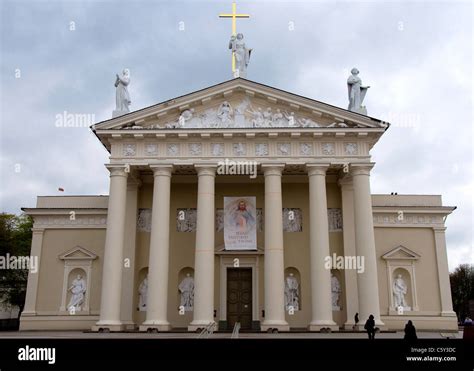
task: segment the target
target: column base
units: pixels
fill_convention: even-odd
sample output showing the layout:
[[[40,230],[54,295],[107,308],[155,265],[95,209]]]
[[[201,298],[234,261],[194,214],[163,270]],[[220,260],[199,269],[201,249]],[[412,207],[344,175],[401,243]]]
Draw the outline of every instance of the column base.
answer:
[[[96,332],[120,332],[124,331],[125,327],[125,326],[122,322],[118,321],[100,321],[91,327],[91,331]]]
[[[132,331],[136,329],[137,329],[138,326],[132,321],[126,321],[124,322],[123,323],[124,329],[127,331]]]
[[[348,321],[344,323],[343,328],[345,330],[349,330],[349,331],[353,330],[354,331],[358,331],[358,327],[355,323],[354,321]]]
[[[290,330],[289,324],[285,321],[271,320],[267,321],[265,321],[261,324],[260,329],[263,332],[278,332],[280,331],[285,332],[289,332]]]
[[[334,321],[330,320],[321,320],[317,321],[311,322],[309,326],[308,325],[308,330],[313,332],[327,332],[338,331],[339,327]]]
[[[199,330],[201,330],[207,327],[212,324],[213,324],[213,330],[214,332],[217,328],[217,325],[215,321],[213,320],[197,320],[191,322],[188,327],[188,332],[195,332]]]
[[[453,311],[442,311],[441,314],[441,316],[446,317],[456,317],[456,313]]]
[[[165,332],[170,331],[172,327],[171,326],[169,322],[165,321],[158,321],[150,320],[142,323],[139,327],[139,331],[142,332]]]

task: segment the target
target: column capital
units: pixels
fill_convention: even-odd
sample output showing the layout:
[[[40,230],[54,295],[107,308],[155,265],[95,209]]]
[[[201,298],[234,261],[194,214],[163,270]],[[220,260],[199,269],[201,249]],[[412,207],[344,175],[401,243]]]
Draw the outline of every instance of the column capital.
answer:
[[[45,230],[44,228],[40,228],[34,227],[31,229],[33,234],[43,234]]]
[[[344,176],[338,179],[338,184],[341,188],[344,187],[347,189],[349,189],[353,187],[353,180],[352,176],[347,174],[347,175]]]
[[[194,166],[197,172],[197,175],[200,176],[204,175],[211,176],[215,177],[216,173],[217,165],[212,165],[196,164]]]
[[[371,171],[375,164],[376,163],[368,163],[352,164],[351,162],[350,167],[350,172],[352,176],[361,175],[370,175],[370,171]]]
[[[433,231],[436,233],[443,233],[445,232],[447,228],[445,227],[433,227]]]
[[[325,176],[328,169],[330,165],[329,163],[309,163],[305,165],[308,173],[308,176],[320,175],[324,175]]]
[[[127,177],[130,172],[130,165],[126,164],[110,164],[110,163],[105,165],[107,169],[108,169],[110,173],[110,177],[117,176]]]
[[[283,171],[285,167],[285,164],[262,164],[261,167],[264,173],[264,176],[274,175],[281,176]]]
[[[171,177],[173,166],[171,165],[151,165],[149,166],[153,173],[154,177],[161,176],[166,176]]]

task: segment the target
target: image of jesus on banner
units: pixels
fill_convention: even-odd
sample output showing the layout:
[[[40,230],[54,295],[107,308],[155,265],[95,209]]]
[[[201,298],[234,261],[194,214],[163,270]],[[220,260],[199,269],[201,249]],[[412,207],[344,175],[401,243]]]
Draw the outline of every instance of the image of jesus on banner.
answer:
[[[240,200],[237,207],[232,214],[232,221],[235,227],[241,232],[245,232],[249,229],[255,228],[255,218],[247,209],[247,205],[245,200]]]
[[[226,249],[256,249],[256,218],[255,197],[224,197],[224,236]]]

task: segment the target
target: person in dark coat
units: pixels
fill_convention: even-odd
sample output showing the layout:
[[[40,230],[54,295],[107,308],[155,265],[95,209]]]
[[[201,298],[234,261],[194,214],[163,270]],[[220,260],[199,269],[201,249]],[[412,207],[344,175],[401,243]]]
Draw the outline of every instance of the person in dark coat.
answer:
[[[358,329],[357,328],[357,326],[359,322],[359,317],[357,312],[354,317],[354,323],[355,323],[353,327],[351,328],[354,330]]]
[[[417,340],[416,329],[411,320],[409,320],[405,326],[404,333],[405,331],[404,339],[407,340]]]
[[[374,339],[375,337],[375,325],[374,316],[372,315],[371,314],[365,324],[364,328],[367,332],[369,340],[370,339]]]

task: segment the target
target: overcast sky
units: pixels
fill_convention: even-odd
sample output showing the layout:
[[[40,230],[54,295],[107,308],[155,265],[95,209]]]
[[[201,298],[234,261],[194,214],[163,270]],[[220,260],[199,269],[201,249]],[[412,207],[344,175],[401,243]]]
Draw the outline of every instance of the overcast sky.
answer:
[[[371,86],[365,101],[370,116],[389,121],[393,124],[371,152],[376,163],[371,179],[372,193],[441,194],[445,205],[458,207],[446,221],[450,270],[461,263],[474,262],[473,242],[473,145],[472,2],[444,2],[274,1],[239,0],[238,11],[251,14],[251,19],[238,20],[238,31],[243,32],[248,46],[254,49],[248,73],[248,79],[345,108],[347,104],[346,80],[352,67],[358,66],[363,83]],[[37,195],[108,194],[108,173],[103,164],[108,162],[108,153],[87,127],[61,128],[56,125],[57,115],[63,112],[94,115],[96,123],[110,117],[115,104],[114,75],[125,67],[131,70],[130,93],[134,110],[230,79],[230,56],[227,47],[231,29],[230,20],[219,19],[217,14],[231,10],[231,0],[193,1],[0,1],[1,23],[1,86],[0,211],[19,213],[21,207],[34,207]]]

